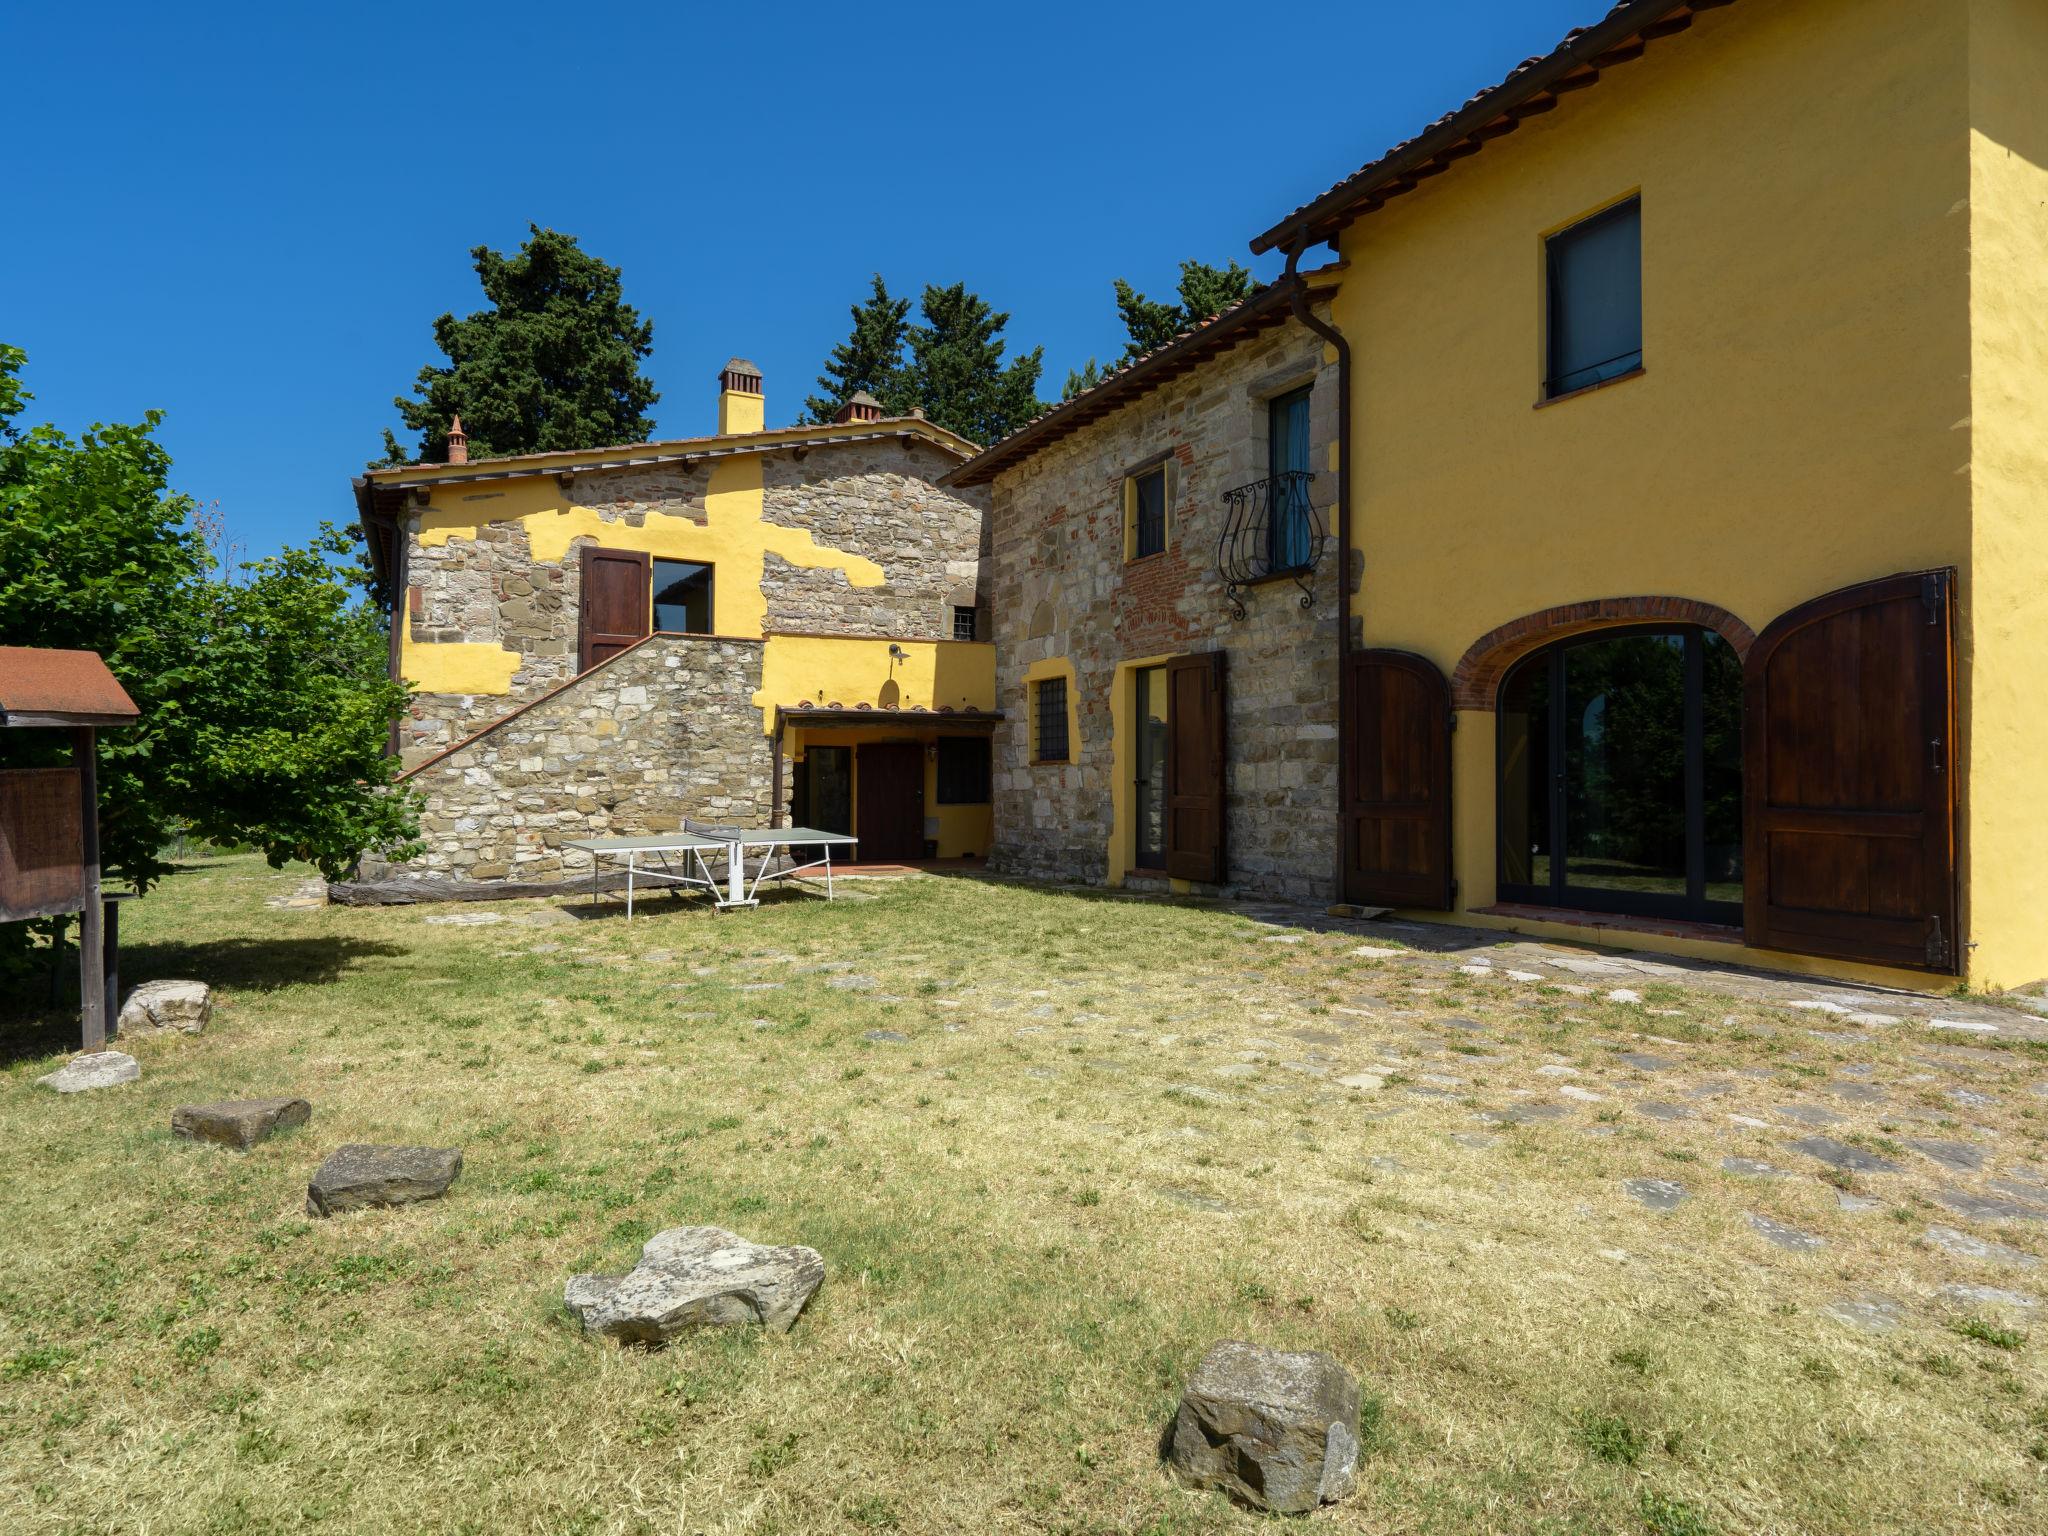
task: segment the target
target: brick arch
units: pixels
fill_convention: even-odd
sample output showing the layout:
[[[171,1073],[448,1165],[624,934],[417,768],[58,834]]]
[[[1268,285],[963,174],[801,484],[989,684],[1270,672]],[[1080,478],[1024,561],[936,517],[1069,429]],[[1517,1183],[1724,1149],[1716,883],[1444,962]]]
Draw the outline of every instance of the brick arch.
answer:
[[[1560,638],[1595,629],[1645,623],[1680,623],[1711,629],[1727,641],[1739,656],[1745,656],[1757,637],[1750,627],[1727,609],[1699,600],[1665,596],[1638,596],[1600,599],[1556,606],[1525,615],[1486,633],[1473,643],[1457,664],[1451,682],[1453,708],[1460,710],[1490,710],[1495,707],[1499,682],[1514,662]]]

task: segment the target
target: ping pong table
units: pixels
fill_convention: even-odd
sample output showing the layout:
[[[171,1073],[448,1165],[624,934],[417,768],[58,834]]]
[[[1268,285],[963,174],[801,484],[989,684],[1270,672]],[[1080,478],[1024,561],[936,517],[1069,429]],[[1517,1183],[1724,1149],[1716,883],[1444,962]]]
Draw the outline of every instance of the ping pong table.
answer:
[[[589,853],[593,862],[593,904],[598,898],[603,859],[624,857],[626,869],[627,919],[632,917],[636,884],[705,890],[720,909],[758,905],[758,889],[768,881],[791,879],[813,870],[823,869],[827,899],[832,899],[832,849],[853,846],[853,836],[803,827],[756,829],[703,825],[686,820],[681,831],[632,837],[572,840],[562,846]],[[788,853],[788,867],[775,868],[778,852]]]

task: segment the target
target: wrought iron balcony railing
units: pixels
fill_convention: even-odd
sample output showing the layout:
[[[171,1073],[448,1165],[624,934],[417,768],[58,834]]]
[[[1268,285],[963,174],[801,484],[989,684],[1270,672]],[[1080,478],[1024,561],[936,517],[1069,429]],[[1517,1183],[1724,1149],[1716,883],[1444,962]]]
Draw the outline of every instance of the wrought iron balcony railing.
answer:
[[[1300,470],[1283,472],[1223,493],[1226,515],[1218,552],[1218,564],[1234,617],[1246,617],[1244,594],[1247,587],[1274,578],[1291,578],[1301,590],[1300,605],[1304,610],[1314,605],[1313,575],[1323,556],[1326,540],[1322,519],[1311,501],[1312,472]]]

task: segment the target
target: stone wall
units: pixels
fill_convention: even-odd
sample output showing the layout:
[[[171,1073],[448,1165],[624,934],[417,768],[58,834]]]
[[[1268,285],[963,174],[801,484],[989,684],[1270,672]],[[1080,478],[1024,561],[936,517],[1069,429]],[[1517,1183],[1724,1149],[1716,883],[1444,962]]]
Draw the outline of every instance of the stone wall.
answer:
[[[563,840],[672,831],[685,819],[767,825],[773,761],[752,696],[761,687],[764,643],[748,640],[660,635],[598,667],[458,749],[419,768],[404,783],[425,795],[424,855],[403,865],[365,862],[364,881],[424,876],[463,881],[548,881],[589,875],[589,859],[580,853],[561,854]]]
[[[983,552],[985,491],[944,489],[932,483],[958,461],[921,438],[888,438],[770,456],[764,463],[764,518],[771,523],[806,528],[819,544],[865,557],[883,567],[884,586],[852,588],[843,571],[797,567],[770,553],[763,581],[769,630],[922,639],[953,639],[952,606],[977,606],[980,563]]]
[[[997,652],[999,708],[1006,714],[996,745],[994,870],[1088,884],[1106,880],[1112,829],[1112,680],[1119,661],[1223,648],[1227,656],[1226,870],[1229,889],[1290,898],[1333,900],[1337,841],[1336,631],[1339,568],[1330,449],[1336,435],[1336,370],[1319,339],[1291,319],[1082,428],[997,477],[992,502],[986,584]],[[1304,610],[1299,587],[1284,578],[1248,589],[1244,619],[1233,618],[1216,562],[1227,490],[1267,476],[1267,400],[1310,382],[1314,504],[1326,529],[1323,558],[1312,580],[1313,606]],[[1034,663],[1064,658],[1074,665],[1078,735],[1069,765],[1031,765],[1026,672]],[[1167,550],[1143,561],[1124,560],[1123,477],[1168,453],[1176,465]]]

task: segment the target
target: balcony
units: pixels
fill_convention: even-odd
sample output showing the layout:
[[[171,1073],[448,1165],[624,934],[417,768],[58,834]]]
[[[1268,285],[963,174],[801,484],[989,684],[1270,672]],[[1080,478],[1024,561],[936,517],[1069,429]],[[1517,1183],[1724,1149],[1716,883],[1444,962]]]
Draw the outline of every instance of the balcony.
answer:
[[[1306,610],[1314,605],[1313,576],[1324,554],[1326,535],[1322,519],[1311,501],[1312,471],[1292,470],[1243,485],[1223,494],[1226,516],[1218,551],[1218,566],[1234,618],[1246,618],[1245,593],[1250,586],[1278,579],[1290,579],[1300,588],[1300,606]]]

